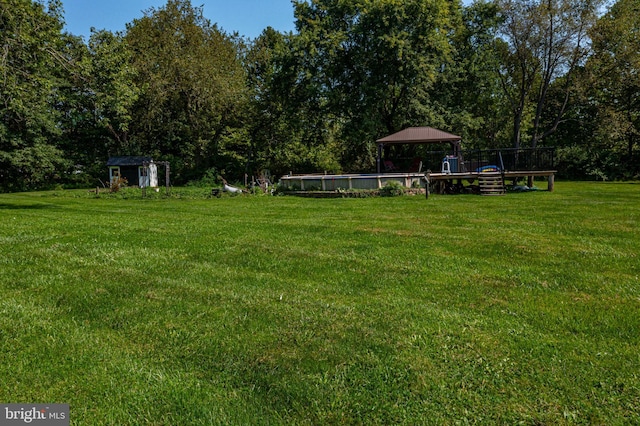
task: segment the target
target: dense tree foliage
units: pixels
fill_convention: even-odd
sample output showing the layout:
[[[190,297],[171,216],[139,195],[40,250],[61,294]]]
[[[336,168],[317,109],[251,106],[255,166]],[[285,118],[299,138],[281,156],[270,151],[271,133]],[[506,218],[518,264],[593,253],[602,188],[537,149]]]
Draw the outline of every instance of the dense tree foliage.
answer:
[[[101,176],[104,172],[105,158],[112,154],[124,151],[130,147],[130,126],[135,104],[140,90],[134,82],[135,71],[131,65],[131,53],[122,37],[107,31],[94,31],[86,45],[81,39],[71,38],[69,43],[71,74],[63,87],[64,101],[59,105],[62,115],[61,125],[63,132],[61,147],[77,167],[74,172],[83,171],[90,176]],[[90,182],[80,181],[85,184]]]
[[[535,148],[539,141],[557,130],[558,126],[566,111],[570,93],[574,83],[574,74],[587,56],[587,31],[594,23],[599,2],[592,0],[501,0],[500,7],[504,20],[497,43],[501,58],[499,72],[503,89],[511,106],[513,122],[513,147],[520,148],[523,126],[530,130],[530,145]],[[561,77],[564,85],[564,102],[555,105],[554,114],[555,118],[548,129],[542,128],[542,119],[547,104],[550,86]]]
[[[312,97],[319,100],[319,105],[341,121],[340,137],[350,142],[344,148],[343,162],[355,168],[371,168],[373,161],[371,146],[375,139],[402,129],[412,123],[429,121],[441,127],[448,127],[432,94],[444,78],[445,69],[452,64],[452,49],[448,34],[454,31],[459,13],[457,3],[444,0],[406,0],[401,2],[389,0],[318,0],[311,2],[296,2],[296,25],[306,58],[304,71],[314,92]]]
[[[500,64],[495,45],[497,33],[503,20],[497,2],[475,2],[462,10],[462,21],[452,38],[453,51],[453,60],[447,69],[446,84],[441,84],[432,96],[440,101],[443,106],[444,119],[454,133],[462,136],[467,148],[493,148],[504,147],[509,135],[507,126],[508,107],[496,72]]]
[[[311,74],[305,71],[305,61],[307,57],[298,37],[281,34],[268,27],[254,42],[247,55],[246,64],[248,75],[247,81],[250,94],[250,100],[244,127],[252,144],[251,158],[246,172],[267,169],[276,174],[284,174],[291,170],[323,171],[340,171],[338,159],[341,147],[335,143],[335,120],[330,118],[321,98],[309,78]]]
[[[129,23],[124,32],[94,31],[88,41],[64,32],[63,5],[60,0],[0,0],[0,190],[23,190],[70,183],[93,185],[106,177],[105,161],[112,155],[149,155],[172,162],[175,184],[221,176],[234,181],[269,170],[276,175],[292,171],[304,172],[373,171],[374,140],[408,126],[428,125],[461,134],[466,148],[551,145],[559,146],[561,172],[566,176],[611,179],[639,177],[638,148],[640,141],[640,7],[637,0],[618,0],[598,18],[599,0],[479,0],[465,6],[457,0],[292,0],[297,30],[286,35],[267,27],[255,41],[224,33],[187,0],[170,0]]]
[[[612,177],[621,178],[640,177],[640,166],[638,162],[638,147],[640,143],[640,3],[636,0],[619,0],[611,9],[592,29],[591,34],[593,41],[593,53],[587,65],[592,77],[591,93],[596,112],[595,119],[598,126],[594,131],[594,139],[599,145],[599,152],[617,171]],[[604,174],[612,174],[603,170],[607,168],[600,166]]]
[[[202,9],[192,7],[188,1],[169,0],[163,8],[149,10],[145,16],[129,25],[125,39],[131,51],[132,64],[136,71],[136,82],[140,90],[139,98],[133,110],[132,131],[134,140],[128,149],[122,150],[123,154],[152,154],[157,157],[164,155],[172,158],[179,178],[181,174],[192,175],[212,167],[222,167],[223,163],[234,162],[235,147],[228,147],[239,142],[227,137],[227,127],[237,125],[236,120],[244,101],[245,79],[238,47],[234,41],[203,17]]]
[[[64,154],[56,144],[61,130],[58,125],[59,117],[56,105],[60,98],[61,75],[66,61],[62,36],[61,5],[59,1],[49,1],[47,9],[43,4],[22,0],[1,0],[0,5],[0,184],[4,189],[17,190],[34,188],[46,180],[51,179],[66,166]]]

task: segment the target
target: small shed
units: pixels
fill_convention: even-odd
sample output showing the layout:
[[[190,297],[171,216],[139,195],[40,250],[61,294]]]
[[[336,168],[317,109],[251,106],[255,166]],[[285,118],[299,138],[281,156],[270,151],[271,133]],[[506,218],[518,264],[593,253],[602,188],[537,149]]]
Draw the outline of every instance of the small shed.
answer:
[[[122,156],[120,157],[110,157],[107,164],[109,172],[109,181],[112,182],[120,178],[125,178],[130,186],[149,187],[158,187],[158,179],[157,166],[151,157],[145,156]]]

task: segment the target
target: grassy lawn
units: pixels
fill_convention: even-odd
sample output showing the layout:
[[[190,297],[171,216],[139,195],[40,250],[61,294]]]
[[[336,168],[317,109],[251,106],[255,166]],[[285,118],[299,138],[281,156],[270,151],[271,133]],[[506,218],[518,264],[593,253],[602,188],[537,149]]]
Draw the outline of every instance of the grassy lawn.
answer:
[[[0,195],[0,402],[70,403],[72,424],[419,424],[639,424],[640,412],[640,184],[556,182],[556,192],[517,193],[502,197],[450,196],[314,200],[289,197],[248,197],[150,199],[93,197],[85,191]]]

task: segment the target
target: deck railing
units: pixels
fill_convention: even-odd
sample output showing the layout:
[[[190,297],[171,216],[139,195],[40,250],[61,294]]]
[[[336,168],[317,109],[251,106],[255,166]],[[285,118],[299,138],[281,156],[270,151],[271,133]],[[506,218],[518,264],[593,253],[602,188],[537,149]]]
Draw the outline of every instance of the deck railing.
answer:
[[[529,171],[554,170],[556,162],[556,147],[544,147],[542,148],[533,148],[515,149],[511,148],[483,150],[463,150],[460,156],[451,158],[450,163],[451,172],[475,172],[492,166],[501,171]],[[442,163],[444,158],[452,154],[446,151],[428,151],[422,161],[422,170],[441,171]]]

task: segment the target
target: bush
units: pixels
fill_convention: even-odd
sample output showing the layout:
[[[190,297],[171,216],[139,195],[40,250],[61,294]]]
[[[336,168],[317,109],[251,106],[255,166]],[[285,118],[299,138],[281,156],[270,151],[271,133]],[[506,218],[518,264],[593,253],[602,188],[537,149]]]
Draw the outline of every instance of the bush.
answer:
[[[281,195],[287,192],[297,191],[301,191],[301,188],[299,184],[295,184],[295,183],[290,185],[282,184],[278,183],[276,187],[274,193],[274,195]]]
[[[113,179],[110,183],[109,189],[111,193],[115,193],[119,192],[122,188],[126,187],[128,183],[127,179],[125,178],[118,177],[118,178]]]
[[[395,197],[404,195],[404,188],[399,182],[395,181],[388,181],[382,189],[381,187],[380,194],[383,197]]]
[[[211,187],[220,186],[223,182],[223,181],[216,168],[211,168],[206,170],[203,175],[199,179],[195,180],[190,180],[186,186],[193,187]]]

